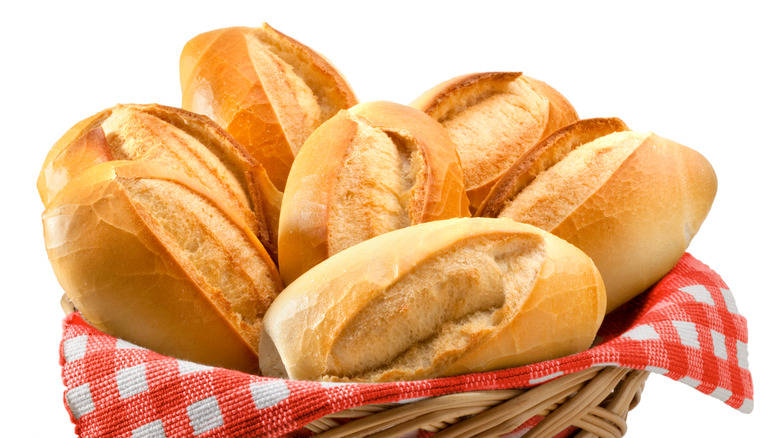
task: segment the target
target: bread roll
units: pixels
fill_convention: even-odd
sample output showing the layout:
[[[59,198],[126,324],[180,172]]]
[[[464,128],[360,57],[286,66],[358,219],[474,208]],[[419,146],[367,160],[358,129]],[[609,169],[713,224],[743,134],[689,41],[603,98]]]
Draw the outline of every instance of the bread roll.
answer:
[[[260,346],[261,369],[264,374],[303,380],[342,380],[371,382],[421,379],[507,368],[576,353],[590,346],[603,319],[605,302],[603,283],[591,260],[580,250],[542,230],[507,219],[462,218],[420,224],[386,234],[354,246],[326,260],[297,279],[279,295],[266,314]]]
[[[67,184],[49,204],[43,214],[44,235],[48,256],[58,280],[74,305],[90,323],[104,332],[163,354],[200,363],[256,373],[258,369],[257,349],[262,316],[281,288],[278,272],[262,245],[241,219],[201,184],[188,176],[157,163],[111,161],[87,168]]]
[[[517,162],[496,185],[478,212],[480,216],[509,218],[545,229],[577,246],[591,257],[603,276],[608,296],[607,311],[613,310],[648,288],[670,270],[683,254],[709,212],[717,190],[717,177],[706,158],[694,150],[654,134],[630,131],[619,119],[591,119],[580,121],[558,131],[541,142]]]
[[[47,155],[38,178],[38,190],[45,207],[68,182],[85,169],[98,163],[115,160],[153,161],[186,173],[204,185],[242,220],[263,242],[271,253],[275,255],[276,235],[282,195],[273,186],[263,168],[227,133],[207,117],[179,109],[155,104],[146,105],[122,104],[102,111],[76,124],[56,143]]]
[[[292,166],[281,208],[279,236],[279,267],[286,285],[317,263],[363,240],[413,224],[468,215],[468,202],[463,189],[462,171],[454,146],[440,125],[423,113],[407,106],[389,102],[367,102],[341,112],[318,128],[305,143]]]
[[[559,128],[567,125],[578,119],[575,109],[561,94],[544,82],[525,76],[518,72],[492,72],[468,74],[448,80],[430,89],[412,102],[411,106],[421,109],[442,124],[456,145],[462,162],[466,187],[472,211],[477,209],[495,183],[513,162],[540,140]]]
[[[194,37],[184,46],[180,60],[180,73],[183,108],[209,116],[236,138],[264,167],[278,190],[284,190],[288,172],[294,157],[305,140],[317,126],[342,109],[349,108],[358,102],[354,92],[344,78],[328,60],[305,45],[264,24],[261,28],[234,27],[210,31]]]

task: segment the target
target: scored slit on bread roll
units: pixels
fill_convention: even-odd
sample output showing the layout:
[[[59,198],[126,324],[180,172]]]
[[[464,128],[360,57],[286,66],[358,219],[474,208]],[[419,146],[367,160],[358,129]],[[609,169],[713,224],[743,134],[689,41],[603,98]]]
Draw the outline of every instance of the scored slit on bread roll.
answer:
[[[281,208],[279,236],[279,264],[282,277],[287,284],[321,261],[359,242],[384,233],[418,223],[441,219],[468,216],[468,202],[464,191],[460,164],[454,146],[438,123],[420,111],[401,104],[380,101],[363,103],[338,114],[318,128],[305,143],[292,166]]]
[[[282,287],[276,267],[259,241],[240,219],[204,186],[183,173],[174,171],[158,163],[111,161],[87,168],[67,184],[49,204],[42,216],[47,254],[58,280],[70,299],[86,320],[102,331],[163,354],[200,363],[257,373],[257,348],[263,314]]]
[[[325,57],[298,41],[276,30],[266,23],[259,28],[233,27],[215,30],[198,35],[187,42],[182,51],[180,61],[180,77],[183,108],[209,116],[239,141],[264,166],[278,191],[284,190],[290,166],[300,147],[315,128],[342,109],[347,109],[357,103],[357,98],[345,78]]]
[[[578,119],[575,109],[559,92],[543,82],[516,72],[489,72],[462,75],[441,83],[425,92],[410,104],[414,107],[420,109],[441,123],[455,143],[462,162],[466,187],[472,211],[477,209],[497,180],[515,160],[540,140],[556,130]]]
[[[415,225],[370,239],[331,257],[302,275],[279,295],[266,313],[260,347],[261,369],[264,375],[310,380],[384,381],[421,379],[506,368],[572,354],[590,347],[604,316],[605,298],[602,280],[591,260],[576,247],[538,228],[505,219],[460,218]]]
[[[271,254],[275,256],[276,236],[281,195],[273,186],[263,168],[226,132],[207,117],[176,108],[153,104],[120,104],[100,112],[76,124],[52,147],[45,160],[38,178],[38,190],[45,207],[71,179],[88,167],[102,162],[114,160],[153,161],[186,173],[207,187],[228,207],[232,209],[261,240]]]
[[[586,119],[565,127],[546,138],[515,163],[494,188],[478,212],[478,216],[510,218],[545,229],[577,246],[592,258],[603,276],[608,296],[607,312],[613,310],[648,288],[670,270],[683,254],[709,212],[717,190],[717,177],[707,159],[694,150],[652,133],[632,132],[620,119]]]

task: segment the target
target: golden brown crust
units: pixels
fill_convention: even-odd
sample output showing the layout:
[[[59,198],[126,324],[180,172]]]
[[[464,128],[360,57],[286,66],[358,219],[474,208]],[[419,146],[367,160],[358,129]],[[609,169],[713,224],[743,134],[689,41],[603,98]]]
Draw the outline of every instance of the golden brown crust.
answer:
[[[717,190],[717,178],[709,162],[698,152],[677,143],[651,133],[619,167],[608,181],[581,206],[574,211],[552,231],[589,254],[602,272],[608,293],[607,311],[610,312],[651,286],[668,272],[682,256],[708,214]]]
[[[312,134],[303,148],[290,172],[287,187],[283,196],[279,229],[279,266],[283,280],[287,284],[307,270],[329,256],[328,238],[327,234],[328,206],[332,199],[340,168],[338,164],[343,162],[345,150],[351,143],[356,134],[358,125],[343,112],[330,119]],[[329,147],[309,146],[322,144]],[[311,153],[306,152],[309,147],[313,148]]]
[[[466,186],[472,213],[476,210],[509,165],[537,142],[555,130],[576,120],[578,116],[571,104],[558,92],[544,82],[525,76],[518,72],[487,72],[462,75],[444,82],[432,88],[413,101],[411,105],[427,113],[443,125],[454,141],[462,161]]]
[[[422,112],[406,106],[389,102],[369,102],[339,113],[315,131],[304,144],[291,170],[281,209],[279,239],[279,263],[284,281],[288,283],[316,264],[355,242],[407,225],[445,218],[468,216],[468,209],[458,157],[450,140],[437,123]]]
[[[360,243],[317,265],[285,289],[267,312],[260,347],[262,372],[297,379],[369,381],[411,380],[509,367],[574,353],[589,347],[603,318],[605,302],[603,282],[589,257],[571,245],[534,227],[502,219],[462,218],[415,225]],[[471,263],[461,263],[465,255]]]
[[[112,109],[106,109],[77,123],[72,127],[52,146],[44,160],[37,182],[37,189],[44,206],[47,206],[56,195],[70,180],[87,167],[111,159],[110,154],[107,150],[104,132],[95,130],[110,113]],[[65,150],[71,148],[71,153]]]
[[[176,108],[153,104],[121,104],[102,111],[78,123],[57,142],[46,157],[38,178],[38,189],[45,206],[73,178],[91,165],[110,160],[128,160],[160,162],[187,173],[207,186],[243,218],[245,224],[257,234],[271,253],[276,254],[276,234],[281,197],[269,181],[264,169],[225,131],[207,117]]]
[[[64,188],[70,180],[77,176],[84,169],[103,162],[111,161],[113,157],[107,143],[103,129],[99,126],[85,126],[90,129],[68,143],[58,143],[50,151],[40,172],[37,184],[39,195],[45,207],[49,204],[56,194]]]
[[[56,275],[67,295],[88,321],[105,332],[161,353],[188,360],[250,372],[257,372],[257,344],[263,312],[281,289],[281,282],[273,262],[253,233],[219,200],[212,197],[209,190],[184,174],[153,163],[114,161],[89,167],[69,183],[52,201],[42,216],[47,251]],[[220,281],[237,282],[247,295],[237,297],[234,289],[223,285]]]
[[[424,188],[416,192],[417,198],[412,200],[410,207],[413,223],[420,223],[438,219],[469,216],[468,201],[464,194],[462,170],[459,158],[454,146],[444,130],[435,124],[431,118],[425,117],[417,110],[411,107],[383,101],[377,101],[356,106],[350,113],[365,119],[374,127],[397,136],[406,138],[413,143],[422,155],[423,161],[428,164]]]
[[[493,187],[491,191],[474,215],[482,217],[497,217],[506,204],[510,200],[533,180],[536,176],[556,163],[577,147],[613,132],[629,130],[624,122],[617,118],[596,118],[577,121],[556,131],[542,140],[512,164],[506,172]]]
[[[183,49],[180,62],[183,108],[209,116],[226,129],[261,163],[278,190],[284,190],[289,169],[300,146],[313,129],[338,110],[347,108],[358,102],[354,93],[342,75],[323,57],[306,46],[265,25],[261,28],[234,27],[216,30],[199,35],[188,42]]]
[[[437,85],[426,91],[411,102],[410,106],[421,110],[436,120],[440,122],[450,117],[452,113],[458,110],[458,103],[465,105],[478,99],[482,96],[495,92],[501,85],[505,86],[522,76],[522,72],[485,72],[479,73],[466,74],[452,78]]]
[[[355,93],[341,72],[323,55],[297,40],[281,32],[264,22],[258,32],[258,36],[262,38],[264,36],[278,45],[281,49],[277,52],[281,57],[288,53],[294,53],[295,57],[287,56],[288,61],[296,69],[301,70],[300,75],[320,86],[311,87],[314,92],[318,94],[318,100],[324,111],[323,121],[328,119],[334,115],[340,110],[350,108],[358,103]]]
[[[479,211],[480,216],[510,218],[540,227],[566,240],[581,249],[593,259],[603,276],[608,296],[607,312],[611,311],[645,290],[667,273],[683,254],[704,220],[714,199],[717,188],[716,176],[706,158],[691,149],[653,134],[641,134],[630,131],[619,119],[592,119],[580,121],[554,132],[518,161],[495,187]]]
[[[548,117],[548,122],[540,138],[543,138],[560,128],[568,125],[578,120],[579,117],[575,109],[565,96],[545,82],[525,75],[520,78],[527,83],[540,95],[544,96],[550,103]]]

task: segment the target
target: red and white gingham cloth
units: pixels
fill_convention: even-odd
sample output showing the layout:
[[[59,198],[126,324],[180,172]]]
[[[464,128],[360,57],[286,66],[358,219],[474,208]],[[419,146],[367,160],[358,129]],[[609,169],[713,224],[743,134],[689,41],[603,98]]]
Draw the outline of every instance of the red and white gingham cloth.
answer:
[[[721,278],[709,268],[687,253],[669,274],[653,288],[607,317],[599,333],[600,345],[572,356],[507,370],[420,381],[377,384],[334,384],[266,378],[223,369],[204,366],[163,356],[99,332],[74,313],[65,318],[63,339],[60,350],[63,380],[65,385],[64,401],[80,437],[144,437],[307,436],[304,425],[325,415],[361,405],[392,402],[476,390],[519,388],[533,386],[567,374],[598,365],[616,365],[654,372],[687,384],[743,412],[751,412],[753,405],[753,387],[747,359],[747,320],[738,313],[734,298]]]

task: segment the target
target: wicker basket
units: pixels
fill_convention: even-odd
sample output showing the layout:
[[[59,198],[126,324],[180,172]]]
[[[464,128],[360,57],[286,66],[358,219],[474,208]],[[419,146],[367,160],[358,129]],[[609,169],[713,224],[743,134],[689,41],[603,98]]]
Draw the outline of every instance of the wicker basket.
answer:
[[[552,437],[572,427],[576,437],[623,437],[627,430],[626,415],[638,402],[649,372],[613,366],[591,368],[559,378],[529,389],[476,391],[433,397],[411,402],[361,406],[326,416],[305,426],[323,437],[394,437],[417,430],[439,432],[436,437],[448,438],[465,437],[493,437],[514,431],[531,420],[544,417],[522,436],[530,438]]]

